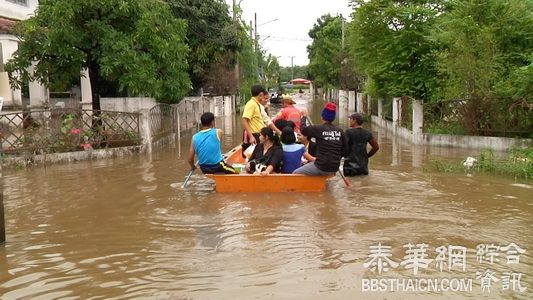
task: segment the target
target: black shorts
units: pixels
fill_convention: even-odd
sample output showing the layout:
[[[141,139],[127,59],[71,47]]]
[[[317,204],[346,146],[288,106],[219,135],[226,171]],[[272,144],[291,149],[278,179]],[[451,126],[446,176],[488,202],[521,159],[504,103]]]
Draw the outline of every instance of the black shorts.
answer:
[[[219,173],[228,174],[235,174],[236,172],[232,167],[227,165],[224,161],[222,161],[217,164],[209,165],[202,164],[200,167],[201,171],[205,174],[221,174]]]

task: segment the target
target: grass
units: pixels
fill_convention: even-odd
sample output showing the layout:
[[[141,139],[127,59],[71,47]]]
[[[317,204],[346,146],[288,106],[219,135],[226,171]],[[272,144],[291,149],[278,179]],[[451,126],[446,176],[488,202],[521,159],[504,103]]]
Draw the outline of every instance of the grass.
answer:
[[[463,127],[459,124],[453,123],[448,123],[440,122],[442,123],[430,124],[426,125],[424,129],[425,134],[426,133],[433,134],[440,134],[459,135],[463,135],[467,134]]]
[[[515,176],[516,178],[533,179],[533,149],[532,147],[524,149],[514,149],[509,152],[506,158],[502,159],[496,159],[492,150],[484,150],[476,157],[477,161],[472,171]],[[463,166],[464,160],[460,161],[448,161],[439,158],[435,159],[431,159],[424,169],[427,171],[432,171],[454,173],[465,172],[465,167]]]

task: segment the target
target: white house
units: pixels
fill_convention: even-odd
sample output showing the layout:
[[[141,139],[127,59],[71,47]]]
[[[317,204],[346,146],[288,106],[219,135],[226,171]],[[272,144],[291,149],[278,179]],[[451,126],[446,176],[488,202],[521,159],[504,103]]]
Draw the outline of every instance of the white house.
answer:
[[[10,87],[7,74],[4,69],[4,62],[7,62],[12,56],[18,47],[18,41],[16,37],[11,34],[11,28],[17,21],[26,19],[30,17],[38,6],[38,0],[0,0],[0,95],[4,100],[4,104],[22,104],[20,90],[14,90]]]

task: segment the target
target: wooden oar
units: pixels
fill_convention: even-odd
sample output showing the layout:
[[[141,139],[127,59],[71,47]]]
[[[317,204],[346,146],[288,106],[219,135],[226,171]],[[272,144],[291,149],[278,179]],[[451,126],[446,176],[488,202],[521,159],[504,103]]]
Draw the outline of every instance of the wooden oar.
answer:
[[[196,168],[194,169],[190,170],[190,171],[187,176],[185,180],[181,186],[182,189],[186,187],[193,173]],[[198,166],[198,161],[196,161],[195,166],[196,167]]]
[[[187,176],[185,180],[181,186],[182,189],[186,187],[194,171],[195,170],[190,170],[190,171]]]
[[[343,174],[339,168],[338,172],[341,177],[343,180],[346,186],[346,187],[350,187],[351,184],[350,183]]]

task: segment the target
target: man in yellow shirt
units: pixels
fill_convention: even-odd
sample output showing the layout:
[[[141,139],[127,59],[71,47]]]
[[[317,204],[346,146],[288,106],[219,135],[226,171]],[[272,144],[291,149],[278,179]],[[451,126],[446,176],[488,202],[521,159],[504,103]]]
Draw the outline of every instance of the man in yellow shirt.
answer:
[[[252,98],[247,102],[244,108],[242,116],[242,123],[244,130],[242,149],[243,152],[251,145],[259,142],[259,133],[262,128],[266,126],[261,113],[261,101],[264,96],[269,93],[260,85],[253,85],[251,89]]]

